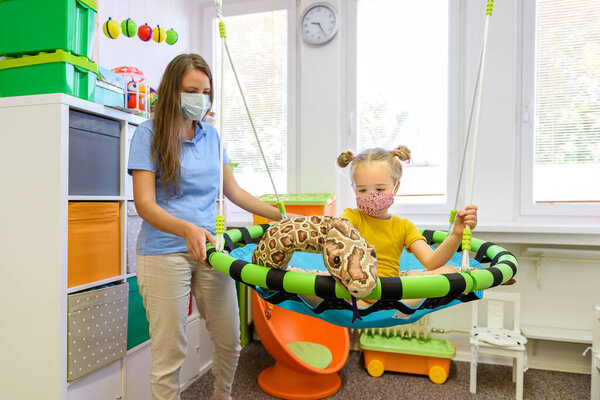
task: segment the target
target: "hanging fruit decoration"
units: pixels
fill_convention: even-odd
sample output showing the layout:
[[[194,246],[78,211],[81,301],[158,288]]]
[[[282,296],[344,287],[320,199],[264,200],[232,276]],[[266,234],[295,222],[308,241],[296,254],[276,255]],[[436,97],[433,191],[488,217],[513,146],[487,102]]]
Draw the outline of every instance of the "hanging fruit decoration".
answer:
[[[153,35],[153,31],[151,27],[146,23],[145,24],[139,27],[137,33],[139,38],[143,41],[148,41],[152,39]]]
[[[123,36],[130,38],[136,35],[143,41],[148,41],[153,40],[157,43],[165,42],[170,45],[174,45],[178,40],[178,33],[172,28],[166,31],[158,25],[154,28],[151,28],[148,23],[138,26],[130,17],[122,21],[121,24],[109,17],[109,19],[102,25],[104,34],[111,39],[117,39],[123,32]]]
[[[178,38],[178,33],[174,30],[172,28],[166,32],[166,43],[170,45],[174,45],[177,42]]]
[[[161,25],[157,25],[154,29],[153,27],[153,37],[152,37],[155,42],[160,43],[166,40],[166,33],[164,29],[159,26]]]
[[[121,32],[121,27],[120,27],[118,22],[109,17],[109,18],[103,25],[103,31],[106,36],[111,39],[116,39],[120,36]]]
[[[121,24],[121,28],[123,35],[129,38],[135,36],[138,30],[138,27],[136,23],[130,18],[127,19],[122,21]]]

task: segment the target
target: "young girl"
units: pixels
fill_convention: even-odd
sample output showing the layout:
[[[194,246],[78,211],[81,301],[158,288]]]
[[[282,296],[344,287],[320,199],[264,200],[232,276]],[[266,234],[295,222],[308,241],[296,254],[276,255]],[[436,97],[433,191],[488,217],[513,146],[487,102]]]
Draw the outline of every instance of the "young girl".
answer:
[[[401,161],[410,161],[410,150],[402,145],[391,151],[378,148],[367,149],[355,156],[351,151],[342,152],[337,160],[338,165],[343,168],[350,165],[352,176],[352,185],[356,195],[357,209],[346,209],[340,216],[349,220],[367,242],[374,246],[376,251],[379,277],[399,277],[399,261],[404,247],[416,257],[427,270],[406,271],[415,275],[427,275],[451,273],[457,272],[457,268],[446,264],[455,252],[462,240],[462,232],[467,225],[472,229],[477,225],[477,206],[470,205],[457,213],[453,230],[448,236],[435,250],[431,249],[415,225],[409,220],[389,213],[389,209],[399,188],[402,171]],[[405,301],[405,303],[413,306],[421,302],[420,298],[415,301]]]

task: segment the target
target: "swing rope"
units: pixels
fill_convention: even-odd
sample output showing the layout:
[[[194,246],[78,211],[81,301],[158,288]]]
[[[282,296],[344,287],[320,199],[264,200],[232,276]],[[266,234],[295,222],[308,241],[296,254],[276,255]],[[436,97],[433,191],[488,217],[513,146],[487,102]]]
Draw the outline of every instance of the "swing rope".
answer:
[[[278,209],[281,215],[282,220],[287,218],[287,215],[284,204],[280,199],[277,189],[275,184],[264,152],[242,87],[227,44],[225,24],[223,19],[222,0],[215,0],[215,5],[221,41],[221,68],[220,107],[220,164],[219,195],[218,202],[219,208],[216,223],[216,248],[219,252],[223,251],[225,243],[224,244],[225,220],[223,210],[223,143],[224,131],[223,118],[224,72],[224,57],[226,53],[228,59],[236,82],[254,135],[275,195]]]
[[[471,133],[473,133],[473,142],[471,152],[471,162],[467,204],[472,204],[477,152],[483,85],[483,80],[488,39],[489,25],[493,10],[493,0],[487,0],[486,9],[486,14],[483,39],[476,79],[473,98],[470,111],[460,170],[459,179],[454,206],[450,216],[450,223],[448,231],[450,234],[457,212],[459,195],[460,195],[467,150]],[[471,227],[466,227],[463,231],[462,245],[461,246],[463,255],[461,268],[464,273],[470,271],[469,262],[469,253],[471,249]],[[474,117],[473,130],[471,130],[473,119]]]

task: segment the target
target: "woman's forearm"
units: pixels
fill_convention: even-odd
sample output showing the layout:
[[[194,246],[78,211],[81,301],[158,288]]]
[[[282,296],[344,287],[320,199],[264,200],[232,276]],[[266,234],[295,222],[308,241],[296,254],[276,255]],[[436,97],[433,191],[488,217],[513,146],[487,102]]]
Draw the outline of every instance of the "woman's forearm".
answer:
[[[281,220],[281,215],[278,210],[278,209],[269,205],[255,197],[239,186],[228,164],[223,167],[224,191],[225,196],[232,202],[239,207],[251,213],[270,219],[277,221]]]
[[[278,209],[260,200],[243,189],[238,187],[238,190],[228,195],[229,200],[231,201],[239,207],[251,213],[270,219],[277,221],[281,219],[281,215]]]

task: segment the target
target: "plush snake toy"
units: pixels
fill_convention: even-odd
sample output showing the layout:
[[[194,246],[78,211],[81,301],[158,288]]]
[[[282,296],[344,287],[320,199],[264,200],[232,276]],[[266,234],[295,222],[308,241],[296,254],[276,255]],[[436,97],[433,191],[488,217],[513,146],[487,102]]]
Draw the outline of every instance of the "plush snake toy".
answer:
[[[312,253],[322,253],[325,266],[333,278],[354,297],[362,298],[368,296],[373,290],[377,283],[377,270],[376,255],[374,247],[365,241],[347,219],[324,216],[311,216],[294,218],[284,220],[269,227],[252,255],[252,262],[269,268],[286,269],[289,261],[295,251],[302,251]]]

